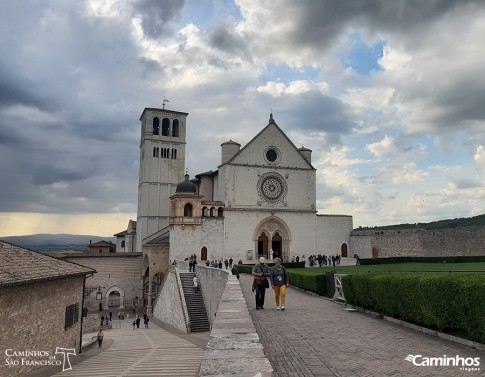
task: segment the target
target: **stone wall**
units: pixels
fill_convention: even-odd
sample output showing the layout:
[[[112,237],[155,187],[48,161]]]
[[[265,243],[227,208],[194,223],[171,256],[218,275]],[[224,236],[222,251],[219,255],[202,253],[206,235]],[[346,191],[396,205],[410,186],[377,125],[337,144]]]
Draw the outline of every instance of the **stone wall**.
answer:
[[[14,287],[1,288],[0,296],[0,333],[1,357],[0,376],[21,376],[34,369],[43,367],[37,366],[22,365],[23,356],[13,356],[9,358],[10,365],[6,365],[7,361],[6,350],[10,355],[14,351],[42,351],[44,356],[24,356],[24,362],[41,362],[49,360],[50,355],[56,358],[53,362],[60,362],[59,372],[61,370],[63,355],[55,355],[56,347],[73,348],[79,353],[81,345],[81,314],[84,277],[72,277]],[[66,306],[78,303],[78,322],[65,330],[65,324]],[[18,367],[10,363],[20,362]]]
[[[362,258],[367,258],[372,257],[372,250],[374,247],[378,257],[421,256],[426,256],[430,257],[439,256],[462,256],[485,255],[485,226],[473,226],[460,228],[434,230],[430,230],[414,229],[416,230],[353,231],[351,235],[351,254],[357,253]]]
[[[153,310],[153,316],[158,319],[184,332],[188,332],[188,324],[189,322],[188,315],[183,297],[181,292],[182,288],[178,279],[175,267],[170,265],[167,275],[162,283],[162,287]]]
[[[225,288],[229,273],[228,271],[199,265],[197,265],[195,271],[201,285],[201,289],[209,321],[212,325],[216,316],[217,310]]]
[[[143,261],[143,257],[141,253],[124,253],[115,255],[83,255],[67,256],[62,259],[95,269],[96,273],[93,276],[86,279],[87,295],[85,298],[85,306],[92,310],[97,310],[101,302],[104,309],[110,308],[117,311],[118,307],[109,307],[109,292],[120,292],[121,305],[120,309],[130,307],[136,298],[142,299],[143,276],[142,278]],[[102,293],[102,300],[96,300],[96,293],[99,287]]]

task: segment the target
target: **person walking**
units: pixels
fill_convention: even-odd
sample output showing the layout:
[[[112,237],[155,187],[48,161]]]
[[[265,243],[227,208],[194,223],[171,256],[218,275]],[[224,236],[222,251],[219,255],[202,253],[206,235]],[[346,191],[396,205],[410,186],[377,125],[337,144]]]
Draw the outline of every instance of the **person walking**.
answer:
[[[253,287],[256,292],[255,296],[256,302],[256,310],[264,309],[265,291],[269,286],[267,278],[269,274],[269,269],[265,262],[265,258],[260,256],[259,263],[254,266],[252,270],[252,275],[254,276]]]
[[[137,316],[136,320],[136,324],[137,328],[139,328],[141,320],[139,316]]]
[[[144,327],[147,328],[148,328],[149,318],[147,314],[144,314]]]
[[[285,310],[286,293],[286,289],[289,285],[289,279],[288,274],[285,267],[281,265],[281,258],[274,258],[275,266],[271,268],[270,275],[270,280],[272,287],[275,292],[276,310]],[[281,308],[280,305],[280,297],[281,299]]]
[[[102,347],[102,343],[104,336],[102,329],[101,327],[97,335],[98,347]]]
[[[193,280],[193,284],[194,292],[197,293],[199,292],[199,287],[200,285],[199,280],[197,276],[194,276]]]

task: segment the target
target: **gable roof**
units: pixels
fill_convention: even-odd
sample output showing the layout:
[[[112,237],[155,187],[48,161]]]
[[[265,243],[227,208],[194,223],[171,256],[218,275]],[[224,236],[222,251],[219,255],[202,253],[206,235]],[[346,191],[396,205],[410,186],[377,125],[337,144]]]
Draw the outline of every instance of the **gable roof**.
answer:
[[[51,256],[17,246],[4,241],[0,240],[0,287],[23,285],[41,281],[54,280],[79,275],[94,274],[96,270],[74,263],[61,260]]]
[[[300,151],[289,138],[286,134],[277,124],[274,120],[271,113],[269,122],[267,126],[265,127],[255,136],[247,143],[246,143],[244,147],[239,150],[234,156],[224,163],[221,164],[217,167],[219,168],[224,165],[229,164],[234,160],[240,155],[242,154],[244,150],[256,140],[258,139],[260,135],[266,131],[269,127],[274,126],[278,130],[294,149],[302,158],[308,165],[311,169],[316,170],[308,160],[302,155],[301,155]]]

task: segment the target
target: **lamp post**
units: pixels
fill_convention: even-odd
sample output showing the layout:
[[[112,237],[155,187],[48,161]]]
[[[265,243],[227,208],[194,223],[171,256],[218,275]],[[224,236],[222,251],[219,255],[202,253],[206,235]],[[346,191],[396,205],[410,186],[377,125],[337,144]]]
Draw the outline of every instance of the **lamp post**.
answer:
[[[96,300],[102,300],[102,293],[100,287],[99,285],[98,290],[96,294]]]

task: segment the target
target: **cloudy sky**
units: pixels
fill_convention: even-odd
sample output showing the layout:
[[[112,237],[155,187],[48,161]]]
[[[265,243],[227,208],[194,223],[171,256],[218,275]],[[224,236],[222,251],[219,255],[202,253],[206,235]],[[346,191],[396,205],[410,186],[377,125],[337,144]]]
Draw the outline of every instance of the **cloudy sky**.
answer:
[[[354,215],[354,227],[420,222],[475,215],[485,213],[485,51],[485,1],[448,0],[363,0],[305,1],[283,0],[92,0],[27,0],[0,2],[0,236],[40,233],[70,233],[109,236],[126,228],[128,219],[136,219],[139,147],[139,116],[145,107],[161,107],[163,96],[170,100],[166,108],[189,113],[186,164],[191,175],[216,168],[220,160],[220,144],[230,138],[244,145],[267,124],[271,109],[278,124],[298,146],[313,149],[313,164],[317,169],[317,207],[320,213]]]

